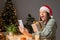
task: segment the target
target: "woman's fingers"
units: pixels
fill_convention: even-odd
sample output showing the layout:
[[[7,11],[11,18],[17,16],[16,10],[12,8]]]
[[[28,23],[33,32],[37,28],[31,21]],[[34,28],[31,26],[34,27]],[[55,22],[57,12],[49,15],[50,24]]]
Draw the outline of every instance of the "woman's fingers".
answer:
[[[24,29],[22,27],[18,26],[21,33],[23,33]]]
[[[25,35],[27,35],[29,33],[27,29],[25,28],[23,28],[19,26],[19,28],[20,32],[24,34]]]
[[[28,32],[28,31],[25,27],[25,31]]]

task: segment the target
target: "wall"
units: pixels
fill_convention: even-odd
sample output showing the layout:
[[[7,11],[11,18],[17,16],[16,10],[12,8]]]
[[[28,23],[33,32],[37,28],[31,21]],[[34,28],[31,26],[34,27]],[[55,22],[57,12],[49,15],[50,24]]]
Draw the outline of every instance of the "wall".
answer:
[[[56,35],[57,39],[58,40],[60,39],[60,34],[59,36],[60,32],[59,29],[60,31],[60,21],[59,23],[60,17],[59,19],[60,15],[60,10],[59,6],[60,8],[59,2],[60,4],[60,0],[13,0],[14,5],[15,4],[17,12],[16,13],[18,17],[18,19],[22,19],[25,24],[27,16],[29,13],[33,15],[32,16],[36,18],[37,21],[39,18],[39,9],[41,6],[42,5],[46,4],[50,6],[52,8],[53,14],[54,17],[57,23],[57,27],[58,26]],[[0,3],[0,9],[4,7],[4,5],[5,1],[3,0],[1,0]]]

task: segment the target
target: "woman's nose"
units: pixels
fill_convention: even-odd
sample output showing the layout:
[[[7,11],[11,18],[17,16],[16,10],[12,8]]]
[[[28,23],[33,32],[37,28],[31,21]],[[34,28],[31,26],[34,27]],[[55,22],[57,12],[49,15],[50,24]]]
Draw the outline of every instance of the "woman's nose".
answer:
[[[41,13],[41,17],[43,14],[44,13]]]

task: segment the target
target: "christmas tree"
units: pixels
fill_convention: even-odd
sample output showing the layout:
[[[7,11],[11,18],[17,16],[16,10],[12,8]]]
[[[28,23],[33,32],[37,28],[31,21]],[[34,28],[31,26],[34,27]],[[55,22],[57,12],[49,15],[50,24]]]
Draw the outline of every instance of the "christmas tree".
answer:
[[[18,22],[16,14],[16,10],[12,2],[12,0],[7,0],[7,1],[5,5],[4,9],[2,9],[1,14],[1,16],[3,21],[3,25],[4,25],[7,26],[5,25],[15,24],[13,25],[18,26]]]
[[[27,21],[25,25],[26,28],[28,29],[29,33],[33,33],[33,30],[31,25],[33,22],[34,20],[35,22],[35,18],[31,16],[33,15],[29,14],[28,13],[28,18],[25,20]]]
[[[1,16],[1,13],[0,15],[0,32],[3,31],[5,30],[3,29],[5,29],[3,24],[3,20]]]

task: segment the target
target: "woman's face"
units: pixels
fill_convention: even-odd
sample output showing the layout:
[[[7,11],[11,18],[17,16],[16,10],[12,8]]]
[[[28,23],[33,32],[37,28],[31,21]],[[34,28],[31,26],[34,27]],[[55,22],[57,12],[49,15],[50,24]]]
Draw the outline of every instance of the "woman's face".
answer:
[[[41,21],[46,21],[47,17],[47,15],[46,11],[42,10],[38,12],[40,12],[40,18],[43,20]]]

